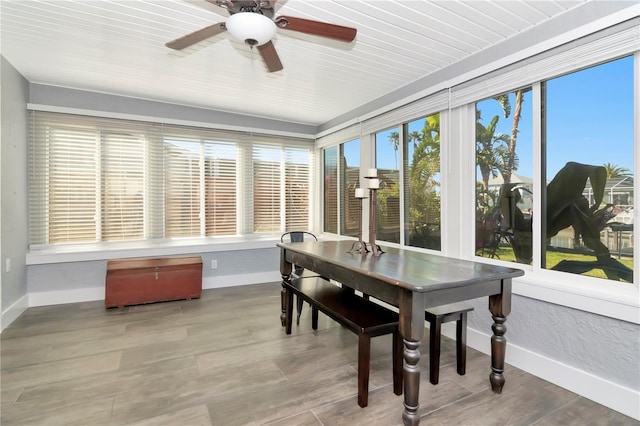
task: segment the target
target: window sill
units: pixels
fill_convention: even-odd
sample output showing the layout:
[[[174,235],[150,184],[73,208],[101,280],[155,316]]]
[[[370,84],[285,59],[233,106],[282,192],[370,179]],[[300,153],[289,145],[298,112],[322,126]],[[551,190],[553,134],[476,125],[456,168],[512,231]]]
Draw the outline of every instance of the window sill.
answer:
[[[34,265],[73,262],[105,260],[123,258],[182,255],[209,252],[246,250],[272,248],[276,248],[276,243],[280,241],[280,235],[271,234],[262,236],[244,236],[217,238],[174,239],[168,240],[83,244],[41,248],[31,248],[30,252],[26,254],[26,265]]]
[[[638,291],[638,286],[631,283],[609,283],[594,285],[589,285],[584,282],[573,282],[565,277],[561,279],[551,274],[542,274],[532,277],[532,272],[527,272],[526,276],[514,280],[513,293],[522,296],[576,309],[637,324],[640,324],[640,303]]]

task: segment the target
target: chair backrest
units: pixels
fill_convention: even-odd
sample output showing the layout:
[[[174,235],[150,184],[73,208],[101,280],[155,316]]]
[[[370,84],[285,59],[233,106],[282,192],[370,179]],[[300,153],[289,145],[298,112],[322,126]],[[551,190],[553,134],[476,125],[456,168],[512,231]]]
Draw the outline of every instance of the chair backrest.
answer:
[[[313,240],[318,241],[318,239],[313,233],[306,231],[289,231],[282,234],[281,238],[281,242],[285,242],[285,239],[288,238],[290,242],[302,242],[305,240],[305,236],[310,236]]]
[[[287,239],[291,242],[304,242],[306,236],[311,237],[314,241],[318,241],[318,239],[313,233],[306,231],[289,231],[282,234],[281,238],[281,242],[285,242],[285,239]],[[294,271],[296,275],[301,276],[305,269],[297,265],[293,265]]]

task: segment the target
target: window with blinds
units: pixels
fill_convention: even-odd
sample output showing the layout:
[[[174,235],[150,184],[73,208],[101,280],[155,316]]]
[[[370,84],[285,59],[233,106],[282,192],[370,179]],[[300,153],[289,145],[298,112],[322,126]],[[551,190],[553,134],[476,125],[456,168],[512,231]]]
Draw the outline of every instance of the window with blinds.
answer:
[[[141,240],[145,239],[229,236],[256,233],[276,233],[292,229],[310,229],[313,141],[172,125],[37,111],[32,111],[30,118],[30,239],[33,246]]]
[[[252,155],[253,191],[253,216],[254,232],[259,233],[278,232],[282,229],[287,230],[310,230],[310,211],[311,151],[305,148],[287,147],[280,147],[265,145],[254,145]]]

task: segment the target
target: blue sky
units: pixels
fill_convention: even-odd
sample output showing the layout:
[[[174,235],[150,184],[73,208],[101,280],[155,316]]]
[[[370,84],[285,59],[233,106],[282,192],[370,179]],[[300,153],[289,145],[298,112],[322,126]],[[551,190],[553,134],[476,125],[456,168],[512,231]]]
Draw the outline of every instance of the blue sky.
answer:
[[[611,163],[634,172],[633,112],[633,57],[626,58],[549,80],[547,84],[547,180],[551,179],[569,160],[596,165]],[[525,96],[517,143],[517,152],[519,159],[519,167],[515,174],[532,177],[533,173],[532,108],[532,92],[528,91]],[[481,103],[483,124],[487,124],[495,114],[501,116],[496,132],[511,134],[511,117],[505,119],[499,104],[491,99]],[[380,143],[385,152],[378,154],[377,162],[378,168],[393,168],[395,157],[390,144]],[[388,134],[398,128],[385,131],[378,135],[380,141],[387,142]],[[515,103],[512,96],[511,101],[513,107]]]
[[[633,173],[634,169],[633,118],[633,57],[628,57],[619,60],[556,78],[547,82],[547,110],[546,114],[547,136],[547,179],[550,180],[569,160],[594,165],[609,163],[629,169]],[[520,175],[531,177],[533,173],[532,166],[533,149],[532,140],[532,120],[531,91],[525,98],[517,143],[517,151],[520,161],[520,166],[516,173]],[[485,124],[496,114],[501,114],[501,109],[497,102],[488,100],[482,103],[482,117]],[[510,134],[511,129],[511,118],[505,120],[501,117],[497,132]]]

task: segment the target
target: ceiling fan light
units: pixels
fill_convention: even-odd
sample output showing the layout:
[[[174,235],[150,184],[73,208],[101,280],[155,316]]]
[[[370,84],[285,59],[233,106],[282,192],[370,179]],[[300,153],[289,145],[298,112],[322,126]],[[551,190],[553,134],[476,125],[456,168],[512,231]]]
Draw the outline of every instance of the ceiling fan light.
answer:
[[[276,32],[277,28],[274,22],[269,18],[261,14],[252,12],[239,12],[232,15],[228,18],[225,24],[227,30],[234,38],[243,42],[251,46],[259,46],[264,44],[272,39]]]

